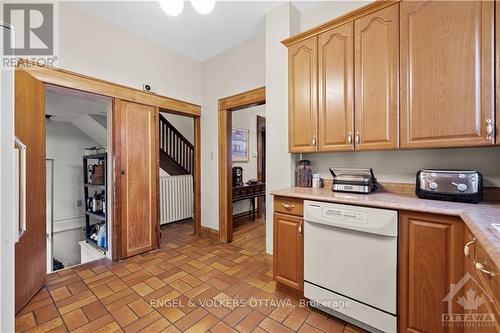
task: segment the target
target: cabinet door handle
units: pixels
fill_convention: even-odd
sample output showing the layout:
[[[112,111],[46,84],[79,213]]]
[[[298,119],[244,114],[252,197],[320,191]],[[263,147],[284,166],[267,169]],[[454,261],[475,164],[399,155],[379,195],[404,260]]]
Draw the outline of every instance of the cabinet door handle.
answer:
[[[313,134],[312,143],[313,146],[317,145],[316,144],[316,134]]]
[[[471,241],[467,242],[464,247],[464,253],[466,257],[469,257],[470,251],[470,246],[475,243],[475,236]]]
[[[303,236],[303,223],[302,221],[299,225],[298,230],[300,235]]]
[[[352,132],[350,130],[348,133],[348,143],[351,144],[352,144],[353,140]]]
[[[490,276],[491,278],[495,277],[496,273],[490,271],[484,268],[484,265],[478,262],[475,263],[475,268],[485,274]]]
[[[494,130],[492,120],[491,118],[490,118],[486,120],[486,128],[487,140],[491,140],[493,138],[493,134]]]
[[[282,207],[288,210],[291,210],[296,207],[295,206],[294,204],[290,204],[282,203],[282,205],[281,203]]]
[[[356,132],[355,141],[356,139],[356,144],[357,144],[359,145],[361,141],[360,136],[360,135],[359,131]]]

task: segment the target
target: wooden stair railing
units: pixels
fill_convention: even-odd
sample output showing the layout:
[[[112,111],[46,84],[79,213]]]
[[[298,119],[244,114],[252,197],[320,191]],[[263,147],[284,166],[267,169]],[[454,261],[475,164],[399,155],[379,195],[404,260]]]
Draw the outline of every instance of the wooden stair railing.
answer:
[[[194,146],[168,121],[164,116],[160,114],[159,121],[159,136],[160,142],[159,146],[160,150],[160,166],[163,170],[171,175],[193,174],[194,156]]]

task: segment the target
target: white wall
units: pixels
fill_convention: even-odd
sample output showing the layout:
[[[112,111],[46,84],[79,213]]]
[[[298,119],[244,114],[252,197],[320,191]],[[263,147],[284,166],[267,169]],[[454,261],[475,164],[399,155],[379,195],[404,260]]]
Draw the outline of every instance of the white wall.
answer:
[[[161,112],[161,114],[192,144],[194,143],[194,120],[192,117],[182,116],[174,114]]]
[[[492,148],[467,148],[391,151],[367,152],[323,153],[303,154],[303,159],[310,159],[314,172],[321,173],[324,178],[332,178],[328,169],[330,167],[372,167],[379,182],[391,182],[414,183],[417,171],[426,168],[459,169],[479,170],[484,175],[484,185],[500,187],[500,169],[497,164],[500,159],[500,147]]]
[[[68,2],[59,2],[59,60],[56,66],[71,71],[141,89],[144,82],[151,85],[156,93],[170,97],[187,101],[197,104],[201,104],[201,64],[175,52],[152,42],[142,37],[87,13]]]
[[[265,39],[263,34],[250,39],[246,42],[202,63],[202,76],[203,80],[202,89],[202,115],[201,120],[202,162],[201,169],[202,187],[202,225],[214,229],[219,229],[218,198],[218,99],[226,97],[265,85]]]
[[[85,225],[85,218],[82,157],[84,152],[81,148],[96,146],[96,142],[72,125],[68,123],[52,121],[46,125],[46,155],[48,159],[54,159],[53,215],[54,229],[53,247],[54,251],[53,256],[67,267],[79,263],[80,255],[80,248],[78,241],[85,239],[82,229]],[[77,200],[82,200],[82,206],[77,206]],[[47,105],[47,112],[50,113],[50,105]]]
[[[360,1],[354,0],[352,1],[324,1],[308,10],[301,13],[300,22],[300,31],[304,31],[327,22],[328,21],[354,10],[367,4],[374,0]]]
[[[248,162],[233,162],[233,166],[239,166],[243,168],[243,181],[246,182],[250,179],[257,179],[257,116],[265,117],[265,105],[262,105],[236,111],[232,113],[232,128],[246,129],[249,130],[248,149],[249,158]],[[245,212],[251,211],[251,200],[244,200],[233,203],[233,214],[237,214]]]
[[[288,152],[288,56],[287,48],[280,43],[280,41],[298,32],[300,15],[294,7],[288,3],[279,7],[266,15],[266,51],[265,55],[266,61],[266,152],[267,156],[266,167],[266,253],[272,253],[273,224],[273,201],[270,192],[276,189],[290,187],[292,183],[292,169],[293,157]]]

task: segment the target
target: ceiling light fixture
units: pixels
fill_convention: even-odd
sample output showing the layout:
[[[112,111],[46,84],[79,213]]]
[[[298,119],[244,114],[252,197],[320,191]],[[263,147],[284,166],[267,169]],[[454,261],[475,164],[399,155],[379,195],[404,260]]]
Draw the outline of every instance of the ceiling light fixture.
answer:
[[[203,14],[207,14],[211,12],[214,9],[215,5],[215,0],[191,0],[191,3],[194,8],[198,13]]]
[[[168,15],[173,16],[177,16],[181,14],[183,10],[184,6],[184,0],[159,0],[160,7],[161,7],[164,12]]]

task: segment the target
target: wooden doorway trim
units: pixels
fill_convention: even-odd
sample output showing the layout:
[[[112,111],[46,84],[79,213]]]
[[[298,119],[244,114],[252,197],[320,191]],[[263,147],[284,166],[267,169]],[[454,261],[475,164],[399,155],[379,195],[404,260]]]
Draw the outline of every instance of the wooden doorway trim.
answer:
[[[107,81],[98,79],[73,72],[52,67],[47,67],[41,66],[27,60],[20,60],[18,67],[25,71],[38,80],[45,83],[68,88],[120,99],[161,108],[166,109],[173,113],[194,117],[201,117],[201,106],[195,104],[148,92]]]
[[[264,138],[266,138],[266,118],[261,116],[257,116],[257,175],[257,179],[261,180],[264,183],[266,183],[266,172],[265,168],[266,160],[266,153],[265,146],[266,140],[262,139],[264,132]],[[257,209],[258,213],[257,215],[260,220],[263,212],[262,207],[266,197],[257,197]]]
[[[200,236],[201,232],[201,110],[201,106],[191,103],[147,92],[129,87],[53,67],[46,67],[38,65],[25,59],[19,61],[16,71],[23,72],[43,83],[85,92],[92,93],[116,99],[138,103],[168,110],[169,112],[194,118],[194,139],[195,143],[194,162],[194,172],[193,176],[194,184],[194,214],[195,234]],[[117,248],[121,247],[120,239],[115,231],[119,222],[119,218],[117,218],[115,212],[121,208],[118,203],[119,199],[114,184],[111,189],[113,195],[112,236],[112,260],[119,261]],[[117,147],[116,136],[117,133],[112,133],[113,137],[111,142],[113,159],[120,158]],[[115,126],[114,111],[107,115],[112,117],[111,121],[113,122],[112,131]]]
[[[218,118],[219,128],[218,127],[219,135],[219,242],[228,243],[232,242],[233,235],[232,206],[232,175],[231,171],[232,167],[231,142],[232,111],[238,110],[254,106],[265,104],[266,100],[266,91],[264,86],[235,95],[219,99],[219,114]]]

